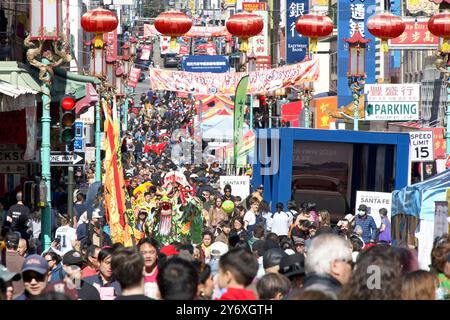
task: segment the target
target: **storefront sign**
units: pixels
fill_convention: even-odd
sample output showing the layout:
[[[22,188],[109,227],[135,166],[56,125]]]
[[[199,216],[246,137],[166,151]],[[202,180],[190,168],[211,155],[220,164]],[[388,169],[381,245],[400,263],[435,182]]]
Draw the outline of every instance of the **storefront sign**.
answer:
[[[367,101],[365,113],[366,113],[365,120],[375,120],[388,121],[397,120],[406,121],[419,119],[420,93],[420,84],[370,84],[365,87]]]
[[[431,49],[439,47],[439,37],[433,35],[428,29],[428,21],[416,21],[405,21],[406,28],[402,35],[389,41],[389,47],[393,49],[405,49],[409,50],[414,49]]]
[[[309,8],[309,0],[287,0],[286,5],[286,62],[289,64],[298,62],[302,61],[305,57],[308,50],[309,44],[309,39],[306,37],[302,37],[297,31],[295,27],[296,20],[300,17],[307,13]]]

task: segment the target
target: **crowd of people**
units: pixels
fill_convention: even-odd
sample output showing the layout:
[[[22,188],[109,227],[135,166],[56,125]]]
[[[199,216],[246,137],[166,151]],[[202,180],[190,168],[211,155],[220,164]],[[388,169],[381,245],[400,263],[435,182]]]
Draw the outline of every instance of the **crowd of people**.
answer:
[[[107,300],[152,299],[175,300],[251,300],[288,299],[292,300],[345,299],[375,300],[380,299],[450,299],[450,239],[447,234],[437,239],[433,246],[431,271],[419,270],[416,249],[392,245],[390,224],[386,209],[380,210],[381,224],[378,228],[365,205],[360,205],[354,215],[349,213],[333,226],[329,212],[313,203],[276,203],[272,212],[269,199],[264,199],[264,186],[260,185],[247,196],[238,196],[230,184],[220,189],[219,178],[226,173],[218,162],[191,164],[181,157],[174,157],[174,150],[186,137],[174,137],[175,130],[185,130],[192,136],[195,105],[191,99],[177,97],[172,92],[156,96],[150,92],[141,97],[140,106],[131,106],[129,124],[121,146],[121,159],[134,222],[139,236],[130,248],[113,241],[105,207],[102,184],[94,183],[93,169],[89,168],[90,186],[88,192],[79,184],[74,196],[73,215],[69,215],[65,205],[63,184],[59,184],[53,195],[50,247],[44,250],[44,239],[41,230],[41,210],[24,206],[21,191],[16,194],[16,204],[0,209],[2,217],[0,283],[0,300],[56,299]],[[169,212],[171,220],[183,217],[186,210],[196,212],[194,217],[180,225],[164,223],[164,212]],[[168,190],[167,175],[174,172],[178,174],[176,184],[173,179]],[[189,207],[187,199],[195,199]]]

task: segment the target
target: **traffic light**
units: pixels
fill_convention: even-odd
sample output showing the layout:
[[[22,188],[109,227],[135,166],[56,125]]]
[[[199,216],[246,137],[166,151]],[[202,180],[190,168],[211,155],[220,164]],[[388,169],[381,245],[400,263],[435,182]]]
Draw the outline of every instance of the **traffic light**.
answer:
[[[70,96],[66,96],[61,99],[60,122],[60,134],[61,142],[68,144],[72,143],[75,137],[75,129],[74,125],[75,121],[75,105],[76,101],[74,97]]]

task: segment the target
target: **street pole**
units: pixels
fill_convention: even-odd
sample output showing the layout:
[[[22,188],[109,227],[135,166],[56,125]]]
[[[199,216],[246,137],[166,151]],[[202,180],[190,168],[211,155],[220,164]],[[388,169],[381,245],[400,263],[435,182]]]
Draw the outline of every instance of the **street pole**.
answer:
[[[249,129],[252,130],[253,128],[253,96],[254,95],[250,94],[250,112]]]
[[[97,182],[101,182],[101,156],[100,135],[100,123],[101,119],[100,112],[100,101],[97,101],[96,106],[96,113],[95,117],[96,121],[95,140],[95,145],[96,149],[95,156],[96,154],[95,165],[96,169],[95,176],[95,181]]]
[[[358,131],[359,130],[358,125],[359,109],[358,111],[359,99],[359,95],[358,91],[356,91],[353,93],[354,103],[354,131]]]
[[[310,124],[309,117],[309,98],[305,92],[304,99],[304,104],[305,112],[304,117],[305,115],[305,120],[304,126],[305,128],[309,128],[309,122]]]
[[[449,73],[449,77],[447,79],[447,99],[446,118],[446,159],[448,159],[450,155],[450,66],[448,66],[447,69]],[[449,55],[448,54],[450,60],[450,53]]]
[[[272,128],[272,114],[273,102],[272,100],[269,106],[269,128]]]
[[[74,170],[73,166],[69,166],[68,169],[68,191],[67,214],[69,215],[70,219],[70,221],[73,221],[73,203],[74,181]]]
[[[124,107],[124,126],[121,126],[125,128],[123,130],[124,132],[124,136],[127,132],[128,130],[128,94],[128,90],[126,90],[125,100]]]
[[[41,120],[42,124],[41,162],[41,170],[42,178],[45,182],[47,190],[47,206],[42,209],[42,215],[41,232],[43,235],[43,251],[50,247],[51,243],[51,182],[50,159],[50,149],[51,145],[50,132],[50,127],[51,121],[50,110],[51,96],[49,84],[43,82],[41,88],[43,93],[42,98],[43,111]],[[50,63],[47,59],[43,58],[42,63],[48,66]],[[45,74],[46,79],[50,79],[50,75],[47,71],[46,76]]]

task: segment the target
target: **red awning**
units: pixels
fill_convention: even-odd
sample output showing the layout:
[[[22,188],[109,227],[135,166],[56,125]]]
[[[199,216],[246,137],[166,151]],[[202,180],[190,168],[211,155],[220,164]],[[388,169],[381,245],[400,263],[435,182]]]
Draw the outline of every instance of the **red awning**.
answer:
[[[76,103],[75,108],[77,114],[81,113],[81,112],[85,111],[85,109],[90,107],[92,103],[98,102],[99,100],[99,96],[94,87],[91,83],[86,83],[86,95]]]

